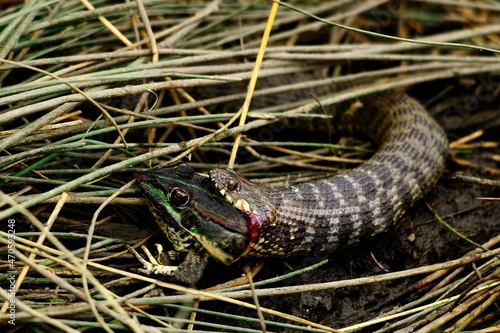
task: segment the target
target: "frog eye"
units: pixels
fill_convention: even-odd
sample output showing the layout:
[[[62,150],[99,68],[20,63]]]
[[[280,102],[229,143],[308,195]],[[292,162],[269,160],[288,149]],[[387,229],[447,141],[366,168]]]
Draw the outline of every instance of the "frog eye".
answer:
[[[240,184],[239,185],[239,181],[235,179],[230,178],[228,179],[227,179],[225,183],[226,187],[229,191],[233,191],[238,189]]]
[[[189,194],[185,191],[184,190],[177,187],[174,187],[168,194],[168,199],[169,201],[173,206],[178,208],[186,206],[189,202],[191,198]]]

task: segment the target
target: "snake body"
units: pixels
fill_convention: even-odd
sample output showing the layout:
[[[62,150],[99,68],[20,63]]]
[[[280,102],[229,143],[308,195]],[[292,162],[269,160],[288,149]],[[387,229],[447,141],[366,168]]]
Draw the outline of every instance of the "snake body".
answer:
[[[407,95],[396,92],[367,97],[361,100],[362,106],[347,112],[338,111],[334,120],[338,131],[358,133],[371,139],[379,145],[379,149],[369,160],[349,172],[321,180],[290,186],[270,188],[251,183],[230,169],[212,169],[209,174],[226,199],[246,215],[251,222],[251,229],[255,231],[251,246],[245,255],[254,257],[283,256],[307,253],[311,251],[330,251],[340,246],[354,243],[384,230],[400,217],[408,208],[433,186],[443,171],[448,142],[444,132],[417,101]]]

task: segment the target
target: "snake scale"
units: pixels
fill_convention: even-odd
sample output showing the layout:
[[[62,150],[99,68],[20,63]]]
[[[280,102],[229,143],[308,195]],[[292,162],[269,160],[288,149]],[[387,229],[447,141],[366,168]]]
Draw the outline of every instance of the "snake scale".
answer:
[[[348,110],[336,108],[328,111],[333,117],[334,129],[341,133],[359,134],[375,142],[379,148],[369,160],[348,172],[317,181],[288,186],[271,188],[250,182],[231,169],[213,168],[207,177],[198,174],[185,163],[172,168],[153,170],[141,176],[139,183],[157,223],[178,252],[187,252],[188,256],[180,266],[156,265],[143,261],[145,273],[185,283],[193,283],[199,278],[210,256],[228,265],[242,257],[282,257],[320,251],[331,251],[341,246],[352,244],[385,230],[432,187],[443,172],[448,146],[446,134],[418,102],[404,93],[388,92],[360,98],[357,104],[348,104]]]

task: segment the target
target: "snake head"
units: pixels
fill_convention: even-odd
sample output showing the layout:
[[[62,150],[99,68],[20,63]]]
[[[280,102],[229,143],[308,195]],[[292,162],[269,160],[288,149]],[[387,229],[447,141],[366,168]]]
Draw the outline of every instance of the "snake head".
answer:
[[[274,221],[276,217],[274,216],[275,208],[268,199],[268,192],[267,188],[255,184],[244,178],[231,169],[215,168],[209,171],[209,176],[226,200],[235,207],[242,212],[252,220],[253,224],[249,229],[259,228],[262,224]]]
[[[214,184],[209,178],[198,174],[188,165],[183,163],[171,168],[153,170],[143,174],[138,179],[139,187],[146,198],[151,212],[161,230],[178,252],[206,250],[213,257],[226,264],[233,262],[243,254],[247,248],[250,241],[250,234],[246,217],[237,209],[221,197]]]

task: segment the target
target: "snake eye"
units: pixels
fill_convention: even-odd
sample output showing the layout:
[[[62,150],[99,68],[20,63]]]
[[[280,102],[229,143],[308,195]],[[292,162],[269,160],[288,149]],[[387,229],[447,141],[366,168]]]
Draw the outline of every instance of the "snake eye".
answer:
[[[174,206],[179,208],[185,206],[189,203],[190,199],[190,195],[185,191],[179,188],[174,188],[169,192],[168,196],[169,202]]]
[[[234,179],[227,179],[225,184],[228,190],[231,191],[237,190],[239,186],[239,181]]]

